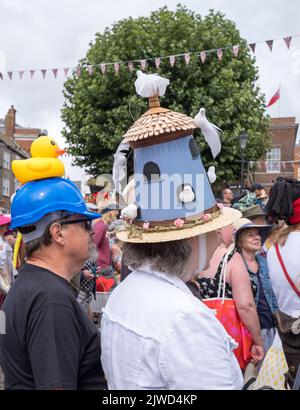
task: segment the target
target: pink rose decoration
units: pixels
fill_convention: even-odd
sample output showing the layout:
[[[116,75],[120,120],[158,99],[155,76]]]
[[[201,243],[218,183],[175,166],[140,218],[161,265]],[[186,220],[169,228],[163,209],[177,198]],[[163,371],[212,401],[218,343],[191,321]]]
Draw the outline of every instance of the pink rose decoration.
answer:
[[[223,209],[224,207],[225,206],[221,203],[217,203],[217,207],[220,209]]]
[[[143,222],[143,230],[148,230],[150,226],[149,222],[145,222],[144,224]]]
[[[210,219],[211,219],[211,214],[205,214],[202,216],[202,220],[206,222]]]
[[[174,223],[175,226],[181,228],[184,224],[184,220],[183,220],[179,218],[175,220]]]

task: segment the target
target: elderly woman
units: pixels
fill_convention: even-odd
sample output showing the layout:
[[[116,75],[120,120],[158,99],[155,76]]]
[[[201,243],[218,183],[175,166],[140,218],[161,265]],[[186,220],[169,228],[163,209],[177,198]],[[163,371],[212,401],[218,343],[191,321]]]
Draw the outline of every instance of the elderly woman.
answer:
[[[125,261],[133,271],[113,292],[103,312],[102,325],[102,361],[110,389],[239,389],[242,385],[241,372],[232,350],[236,345],[216,319],[212,310],[208,309],[200,300],[194,297],[185,283],[191,279],[193,272],[198,268],[198,237],[194,238],[160,243],[125,243],[124,248]]]
[[[235,241],[237,250],[242,257],[250,278],[253,284],[253,293],[255,301],[263,339],[265,352],[267,352],[272,345],[276,332],[273,314],[278,308],[277,301],[272,288],[268,270],[267,261],[265,257],[258,254],[264,242],[271,227],[267,225],[255,225],[250,221],[242,225],[235,233]]]

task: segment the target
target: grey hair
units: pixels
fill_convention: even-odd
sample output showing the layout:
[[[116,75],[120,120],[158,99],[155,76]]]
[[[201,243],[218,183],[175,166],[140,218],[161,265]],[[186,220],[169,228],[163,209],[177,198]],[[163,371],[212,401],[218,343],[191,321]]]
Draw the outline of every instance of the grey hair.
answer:
[[[51,245],[52,241],[52,237],[50,232],[50,228],[52,224],[50,224],[46,229],[44,233],[41,237],[34,239],[30,241],[25,244],[26,249],[25,253],[25,257],[28,258],[36,251],[40,249],[43,246],[47,247]]]
[[[145,262],[149,263],[151,269],[170,274],[182,278],[187,274],[188,264],[192,252],[192,248],[189,239],[158,243],[145,243],[141,244],[129,243],[125,243],[123,249],[124,261],[126,265],[132,267],[133,269],[137,269],[142,266]]]

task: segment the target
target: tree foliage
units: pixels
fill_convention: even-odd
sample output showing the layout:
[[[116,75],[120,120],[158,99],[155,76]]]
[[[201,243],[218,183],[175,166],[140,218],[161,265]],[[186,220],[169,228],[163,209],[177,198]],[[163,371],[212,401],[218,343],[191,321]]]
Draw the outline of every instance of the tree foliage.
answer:
[[[265,103],[264,97],[257,85],[258,73],[255,62],[234,23],[226,18],[222,13],[211,10],[207,16],[203,17],[179,5],[174,13],[165,7],[152,13],[149,17],[130,18],[119,21],[101,33],[97,33],[86,55],[79,65],[83,68],[89,65],[98,65],[102,63],[137,60],[219,48],[229,46],[223,53],[223,58],[220,63],[215,52],[208,53],[207,61],[202,65],[198,55],[192,55],[190,62],[187,66],[182,57],[176,59],[175,67],[171,68],[168,59],[163,59],[160,67],[157,71],[153,61],[148,63],[146,72],[157,72],[171,81],[165,96],[161,100],[161,105],[194,117],[201,107],[205,107],[208,119],[223,130],[221,154],[214,161],[199,129],[193,134],[199,144],[205,166],[216,165],[219,180],[231,181],[238,178],[240,170],[240,150],[238,137],[243,130],[247,131],[249,139],[244,159],[254,161],[261,157],[270,146],[269,139],[267,135],[268,121],[264,111]],[[135,69],[131,74],[126,65],[121,63],[119,73],[115,73],[113,65],[109,66],[104,76],[98,68],[91,76],[85,68],[78,77],[74,72],[64,85],[65,102],[62,110],[62,117],[66,125],[63,131],[70,153],[75,156],[75,164],[84,167],[94,176],[112,171],[113,155],[125,132],[147,109],[147,102],[135,94],[134,83],[139,65],[135,63]],[[231,45],[240,44],[241,48],[238,58],[233,57]]]

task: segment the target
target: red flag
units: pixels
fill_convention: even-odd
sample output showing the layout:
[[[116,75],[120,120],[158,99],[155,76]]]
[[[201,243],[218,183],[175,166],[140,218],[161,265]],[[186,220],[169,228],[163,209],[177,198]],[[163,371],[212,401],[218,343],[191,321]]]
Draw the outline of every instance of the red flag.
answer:
[[[280,88],[279,88],[274,95],[273,95],[268,104],[266,107],[267,108],[274,104],[278,99],[279,101],[280,95]]]
[[[290,48],[290,44],[291,42],[292,36],[290,36],[285,38],[284,39],[284,40],[286,44],[288,49]]]

